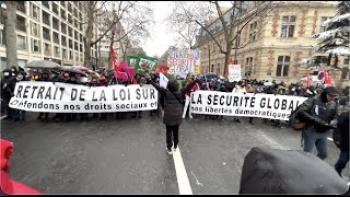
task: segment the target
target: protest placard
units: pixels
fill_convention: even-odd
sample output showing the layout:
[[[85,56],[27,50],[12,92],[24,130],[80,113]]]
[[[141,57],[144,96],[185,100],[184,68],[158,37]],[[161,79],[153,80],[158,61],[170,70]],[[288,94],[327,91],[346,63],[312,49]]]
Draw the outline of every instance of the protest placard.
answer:
[[[236,81],[240,81],[242,79],[241,72],[241,66],[236,64],[229,64],[228,67],[229,71],[229,75],[228,78],[230,82]]]

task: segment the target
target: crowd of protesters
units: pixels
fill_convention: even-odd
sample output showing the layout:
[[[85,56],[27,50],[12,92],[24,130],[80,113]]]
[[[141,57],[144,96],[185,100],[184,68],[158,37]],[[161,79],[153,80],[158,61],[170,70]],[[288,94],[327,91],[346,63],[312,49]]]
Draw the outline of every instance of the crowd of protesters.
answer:
[[[92,86],[105,86],[115,84],[145,84],[150,79],[157,83],[159,82],[159,74],[143,75],[137,73],[133,79],[121,81],[116,78],[113,70],[101,70],[98,77],[91,77],[78,73],[65,71],[61,71],[54,69],[30,69],[25,71],[23,68],[14,66],[9,69],[3,69],[1,83],[1,113],[7,115],[7,119],[12,119],[15,121],[25,120],[25,111],[8,108],[8,104],[13,94],[16,82],[21,81],[38,81],[59,82]],[[189,74],[185,80],[177,80],[179,87],[183,89],[189,84],[196,80],[193,87],[185,93],[184,108],[182,117],[185,118],[188,113],[190,118],[196,117],[197,118],[201,117],[213,119],[223,119],[223,116],[210,115],[195,115],[189,114],[190,93],[199,90],[203,90],[240,93],[258,93],[299,96],[312,97],[322,92],[324,88],[322,84],[307,87],[302,83],[292,83],[288,85],[282,82],[263,80],[245,80],[231,82],[219,77],[213,77],[209,79],[203,76]],[[98,113],[89,114],[85,113],[80,114],[74,113],[38,113],[38,119],[45,121],[54,120],[69,121],[80,120],[99,119],[103,120],[113,116],[117,119],[123,119],[128,117],[137,118],[141,118],[143,112],[137,111],[138,112]],[[344,105],[348,104],[349,98],[349,87],[346,87],[342,92],[339,102]],[[282,127],[281,121],[277,120],[271,120],[263,119],[264,123],[270,122],[273,126]],[[241,118],[234,117],[233,120],[239,123]],[[249,123],[254,124],[253,118],[249,118]],[[151,111],[149,115],[153,115],[156,111]],[[160,104],[163,102],[160,99]]]

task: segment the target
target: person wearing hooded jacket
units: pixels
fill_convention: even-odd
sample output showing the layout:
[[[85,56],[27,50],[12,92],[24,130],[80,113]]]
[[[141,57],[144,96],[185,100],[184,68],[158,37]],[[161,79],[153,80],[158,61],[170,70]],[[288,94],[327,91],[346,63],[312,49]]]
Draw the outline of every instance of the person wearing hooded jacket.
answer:
[[[185,102],[185,93],[189,91],[199,80],[195,80],[180,91],[178,89],[178,84],[176,80],[170,80],[167,85],[166,89],[160,86],[148,78],[147,82],[153,85],[159,92],[160,96],[164,98],[164,111],[163,122],[166,127],[166,142],[167,150],[168,154],[172,154],[172,147],[174,144],[174,150],[175,152],[178,144],[178,135],[179,127],[182,122],[183,106]]]
[[[333,87],[328,87],[324,89],[322,93],[313,97],[308,99],[301,105],[298,113],[301,119],[305,121],[306,125],[302,132],[303,146],[304,152],[312,152],[315,145],[318,153],[317,156],[321,159],[325,159],[327,156],[327,131],[335,127],[330,124],[336,118],[337,110],[337,105],[335,101],[334,101],[338,94],[336,89]]]

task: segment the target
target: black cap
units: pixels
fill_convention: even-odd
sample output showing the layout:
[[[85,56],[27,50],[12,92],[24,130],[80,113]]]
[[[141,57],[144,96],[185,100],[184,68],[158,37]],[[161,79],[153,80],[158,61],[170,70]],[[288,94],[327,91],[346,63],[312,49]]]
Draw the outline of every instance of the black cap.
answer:
[[[326,87],[325,90],[326,93],[331,96],[339,96],[339,94],[336,88],[331,86],[332,87]]]

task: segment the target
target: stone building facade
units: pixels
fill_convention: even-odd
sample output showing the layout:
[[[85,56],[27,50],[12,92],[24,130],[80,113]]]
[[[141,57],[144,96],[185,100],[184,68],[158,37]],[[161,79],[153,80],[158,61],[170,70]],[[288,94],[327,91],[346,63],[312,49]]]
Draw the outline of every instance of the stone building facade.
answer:
[[[265,15],[253,18],[243,29],[241,34],[237,40],[238,46],[245,46],[240,49],[234,50],[230,53],[232,58],[236,57],[237,63],[241,65],[243,78],[248,78],[262,80],[274,80],[283,81],[289,83],[298,81],[308,73],[308,67],[300,62],[315,55],[313,48],[318,41],[311,36],[325,30],[321,23],[336,14],[337,4],[333,2],[308,1],[290,2],[280,1],[282,2],[275,2],[275,7]],[[201,51],[201,68],[202,72],[214,72],[223,76],[224,68],[224,56],[212,39],[208,38],[200,43],[199,47]],[[342,86],[349,85],[349,73],[346,69],[329,71],[338,86]],[[339,60],[340,67],[349,67],[349,57],[341,57]],[[225,42],[223,32],[218,31],[215,35],[216,39],[221,43]],[[217,20],[207,27],[209,27],[221,21]],[[237,24],[237,28],[241,28],[242,24]],[[328,54],[320,54],[326,56]]]

